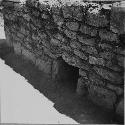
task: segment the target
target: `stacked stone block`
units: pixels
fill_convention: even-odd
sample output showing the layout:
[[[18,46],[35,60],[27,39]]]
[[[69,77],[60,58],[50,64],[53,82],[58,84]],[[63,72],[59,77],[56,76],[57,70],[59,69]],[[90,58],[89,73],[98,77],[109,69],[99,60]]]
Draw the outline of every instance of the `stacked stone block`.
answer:
[[[34,0],[32,1],[28,0],[25,5],[21,5],[18,3],[14,3],[10,6],[4,6],[3,13],[4,13],[5,27],[6,37],[10,37],[9,43],[10,41],[14,47],[15,52],[20,53],[24,55],[28,58],[32,60],[39,68],[50,74],[53,79],[58,73],[58,68],[60,68],[57,61],[59,57],[62,57],[64,61],[71,65],[79,68],[79,76],[77,88],[77,92],[82,95],[88,93],[89,97],[96,103],[110,109],[115,109],[113,110],[119,111],[119,106],[121,109],[121,101],[123,100],[124,92],[124,59],[125,55],[124,50],[125,36],[125,14],[124,7],[122,7],[123,2],[115,3],[110,4],[113,7],[107,9],[103,8],[104,4],[102,2],[101,4],[84,2],[84,4],[73,4],[69,5],[67,4],[60,6],[52,5],[54,6],[49,6],[49,4],[44,4]]]

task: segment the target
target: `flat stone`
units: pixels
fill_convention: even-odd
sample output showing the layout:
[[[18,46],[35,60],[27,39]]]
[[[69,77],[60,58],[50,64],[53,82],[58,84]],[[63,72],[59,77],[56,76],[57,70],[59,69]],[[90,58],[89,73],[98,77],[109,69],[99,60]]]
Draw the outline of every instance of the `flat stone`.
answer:
[[[93,69],[101,76],[105,79],[106,79],[114,83],[115,84],[121,84],[121,83],[123,79],[122,77],[124,76],[120,76],[119,73],[113,72],[107,70],[102,68],[94,67]]]
[[[75,49],[74,52],[74,54],[81,58],[81,59],[86,60],[88,59],[86,55],[81,51]]]
[[[88,77],[86,71],[80,68],[79,71],[79,75],[83,77],[84,79],[88,79]]]
[[[67,36],[68,37],[72,39],[76,39],[76,32],[70,31],[66,29],[64,32]]]
[[[20,37],[18,38],[22,39],[26,36],[20,32],[17,32],[17,37]]]
[[[97,30],[86,25],[81,25],[80,30],[82,33],[92,36],[96,36],[97,34]]]
[[[76,40],[71,40],[70,42],[70,46],[74,49],[78,49],[82,47],[81,44],[82,43],[80,43]]]
[[[59,33],[55,34],[54,33],[53,37],[59,40],[60,40],[61,44],[64,45],[68,43],[67,39],[61,34]]]
[[[60,43],[61,42],[57,39],[52,38],[50,41],[50,43],[56,46],[58,46]]]
[[[111,50],[112,48],[112,46],[106,43],[99,43],[98,45],[101,49],[106,50]]]
[[[77,67],[80,67],[81,66],[80,61],[80,59],[74,56],[71,56],[71,55],[67,53],[63,53],[62,56],[62,57],[65,61],[66,62],[70,65]]]
[[[97,49],[93,46],[85,46],[86,49],[85,50],[86,53],[93,54],[95,55],[99,53],[98,52]],[[82,46],[82,49],[84,52],[83,48]]]
[[[100,57],[107,59],[108,60],[114,59],[112,58],[115,56],[114,53],[110,52],[101,52],[99,53]]]
[[[79,25],[77,22],[67,22],[66,25],[70,30],[74,31],[78,31]]]
[[[117,65],[113,65],[110,63],[108,64],[107,62],[106,67],[109,67],[107,68],[111,69],[117,72],[121,72],[122,70],[122,68],[121,67]]]
[[[55,15],[53,15],[54,22],[59,26],[62,26],[64,22],[64,20],[61,16]]]
[[[97,74],[93,73],[89,73],[88,77],[89,77],[90,82],[88,83],[91,85],[101,86],[101,87],[105,86],[105,82],[103,82],[103,81]]]
[[[30,18],[29,14],[23,14],[23,18],[27,21],[30,21],[31,17]]]
[[[98,64],[96,65],[100,65],[105,66],[105,60],[102,58],[98,58],[91,56],[89,56],[89,63],[94,65]]]
[[[70,54],[66,52],[65,51],[62,55],[63,60],[65,60],[65,62],[68,62],[66,63],[70,62],[71,58],[72,58]]]
[[[85,38],[81,36],[78,36],[78,38],[79,42],[84,43],[82,44],[93,46],[95,43],[95,39],[93,38]]]
[[[101,40],[105,40],[113,42],[114,41],[118,41],[118,37],[117,34],[115,34],[111,32],[105,30],[101,30],[99,31],[99,35],[101,39]]]
[[[61,50],[64,51],[62,50],[66,51],[70,51],[71,53],[72,49],[70,46],[66,45],[63,45],[63,43],[60,47]]]
[[[62,7],[62,9],[64,18],[71,18],[72,17],[72,13],[71,8],[70,6],[66,6]]]

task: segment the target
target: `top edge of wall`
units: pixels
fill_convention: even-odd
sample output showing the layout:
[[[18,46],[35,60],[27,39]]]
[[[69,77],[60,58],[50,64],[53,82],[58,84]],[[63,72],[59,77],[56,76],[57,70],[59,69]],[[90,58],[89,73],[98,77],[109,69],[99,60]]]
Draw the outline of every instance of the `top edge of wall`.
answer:
[[[95,2],[95,4],[101,4],[99,3],[109,4],[113,4],[110,6],[121,8],[125,8],[125,1],[123,0],[0,0],[0,4],[2,2],[4,3],[9,2],[23,4],[23,5],[28,1],[30,3],[37,3],[35,2],[42,4],[49,5],[50,7],[55,6],[56,6],[60,7],[65,5],[72,6],[70,5],[75,5],[79,6],[77,5],[86,6],[86,3],[89,3],[90,4]],[[110,7],[109,9],[111,9]]]

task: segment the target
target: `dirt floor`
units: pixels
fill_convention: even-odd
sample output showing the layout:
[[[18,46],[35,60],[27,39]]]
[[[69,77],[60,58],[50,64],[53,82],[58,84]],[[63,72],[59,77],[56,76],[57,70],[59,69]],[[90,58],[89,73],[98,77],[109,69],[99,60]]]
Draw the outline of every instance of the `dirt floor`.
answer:
[[[16,55],[13,51],[9,49],[3,42],[5,42],[5,40],[0,40],[0,43],[3,43],[3,44],[0,45],[0,57],[5,60],[5,63],[11,67],[12,67],[14,71],[18,73],[27,79],[30,84],[36,89],[37,89],[43,94],[50,100],[54,103],[54,107],[61,113],[66,115],[70,117],[79,123],[84,124],[115,124],[119,123],[115,120],[114,119],[114,113],[106,110],[107,109],[102,109],[102,108],[95,105],[86,97],[81,97],[76,94],[75,89],[75,84],[77,84],[72,82],[74,81],[53,81],[48,79],[46,74],[39,70],[38,69],[36,66],[29,61],[25,59],[21,56]]]

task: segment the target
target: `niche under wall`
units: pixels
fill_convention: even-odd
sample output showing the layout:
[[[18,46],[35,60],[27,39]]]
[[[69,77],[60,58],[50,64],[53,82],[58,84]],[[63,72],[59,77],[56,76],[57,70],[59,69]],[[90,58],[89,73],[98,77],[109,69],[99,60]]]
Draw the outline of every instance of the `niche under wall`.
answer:
[[[72,66],[65,62],[62,58],[63,57],[59,57],[57,60],[59,69],[58,68],[57,80],[62,83],[68,87],[69,87],[74,90],[76,91],[78,78],[79,78],[79,68]]]

